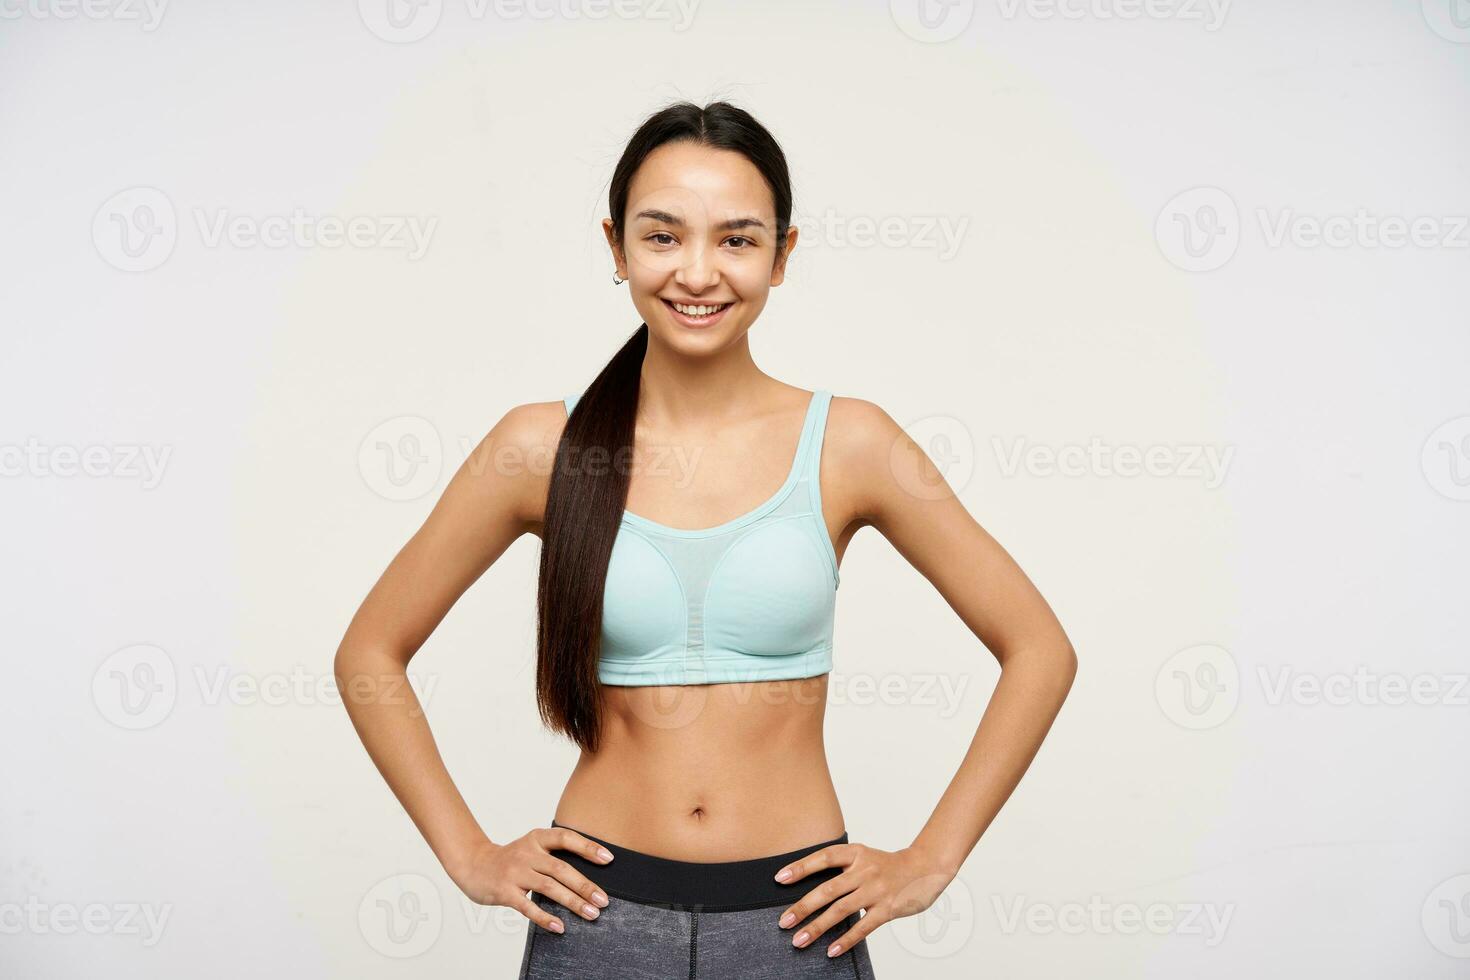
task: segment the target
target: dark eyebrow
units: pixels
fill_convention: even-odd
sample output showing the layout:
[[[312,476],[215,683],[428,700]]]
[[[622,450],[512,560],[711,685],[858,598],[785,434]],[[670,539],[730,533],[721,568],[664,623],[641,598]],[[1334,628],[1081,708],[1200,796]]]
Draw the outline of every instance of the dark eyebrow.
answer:
[[[748,216],[729,219],[716,226],[716,230],[723,231],[730,231],[753,227],[757,227],[766,230],[766,224],[758,218]],[[682,227],[684,223],[681,219],[667,212],[655,209],[646,209],[636,213],[635,218],[647,218],[656,222]]]

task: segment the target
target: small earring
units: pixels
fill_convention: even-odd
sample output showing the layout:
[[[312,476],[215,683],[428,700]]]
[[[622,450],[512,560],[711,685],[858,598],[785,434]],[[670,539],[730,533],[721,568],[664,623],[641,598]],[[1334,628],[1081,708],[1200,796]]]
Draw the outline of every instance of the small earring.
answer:
[[[627,280],[621,279],[615,270],[612,277],[615,285],[621,284]]]

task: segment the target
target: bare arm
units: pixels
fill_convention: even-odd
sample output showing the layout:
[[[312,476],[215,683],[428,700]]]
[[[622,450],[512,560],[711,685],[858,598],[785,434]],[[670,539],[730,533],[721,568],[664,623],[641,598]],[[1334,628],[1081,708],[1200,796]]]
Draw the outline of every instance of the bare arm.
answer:
[[[844,867],[844,873],[808,891],[781,916],[782,928],[799,928],[792,941],[802,947],[858,909],[866,911],[861,920],[829,946],[828,956],[839,955],[887,921],[922,911],[943,891],[1021,780],[1055,719],[1075,676],[1077,656],[1050,606],[1009,554],[973,519],[922,449],[879,406],[857,399],[839,399],[832,408],[831,454],[824,453],[823,472],[833,472],[848,510],[858,516],[847,527],[873,526],[932,584],[1001,664],[1001,676],[965,757],[927,822],[909,847],[894,853],[854,843],[826,847],[788,866],[793,883],[825,867]],[[825,906],[826,910],[809,922],[802,921]]]
[[[526,878],[525,870],[504,867],[514,855],[502,855],[482,830],[447,771],[420,703],[407,682],[407,664],[456,602],[517,537],[537,527],[543,515],[551,455],[565,417],[558,403],[517,406],[500,420],[458,470],[422,526],[393,559],[354,615],[334,657],[334,673],[351,721],[378,770],[450,876],[477,902],[511,905],[551,929],[553,919],[524,898],[532,887],[561,902],[574,889],[585,898],[593,898],[594,887],[561,860],[530,854],[541,867],[537,874],[555,876],[562,884]],[[597,846],[579,835],[546,829],[535,834],[544,843],[562,841],[595,861]]]
[[[962,764],[912,846],[931,852],[945,869],[955,874],[1023,777],[1055,719],[1075,677],[1076,656],[1068,637],[1047,602],[1009,553],[976,522],[923,451],[893,419],[875,405],[859,402],[864,418],[858,428],[869,448],[860,454],[865,517],[938,591],[1001,665],[1001,676]]]

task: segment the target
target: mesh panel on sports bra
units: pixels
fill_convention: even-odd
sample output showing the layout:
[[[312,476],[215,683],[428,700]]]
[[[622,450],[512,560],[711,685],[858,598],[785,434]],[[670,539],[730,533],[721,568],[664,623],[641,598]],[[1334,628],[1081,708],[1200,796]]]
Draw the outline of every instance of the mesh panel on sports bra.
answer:
[[[694,684],[803,678],[831,670],[835,592],[840,580],[834,550],[822,515],[819,474],[821,449],[830,394],[820,390],[813,395],[788,477],[777,492],[748,513],[711,528],[679,530],[626,511],[609,561],[599,673],[603,683],[621,685]],[[566,399],[569,412],[577,396]]]

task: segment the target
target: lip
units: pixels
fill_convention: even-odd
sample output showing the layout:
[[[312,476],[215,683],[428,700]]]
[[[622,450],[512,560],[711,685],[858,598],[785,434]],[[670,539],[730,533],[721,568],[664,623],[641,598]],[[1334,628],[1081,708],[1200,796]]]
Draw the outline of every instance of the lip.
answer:
[[[689,317],[675,309],[671,301],[660,298],[673,318],[683,326],[693,329],[701,329],[718,324],[733,306],[733,301],[715,314],[700,318]],[[685,304],[689,305],[714,305],[712,304]]]

